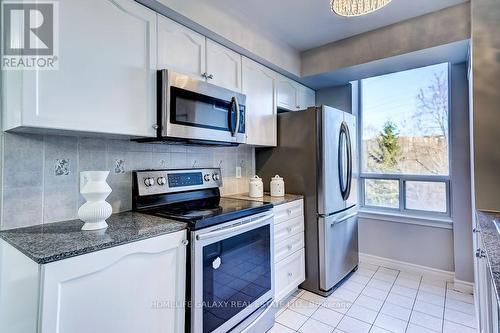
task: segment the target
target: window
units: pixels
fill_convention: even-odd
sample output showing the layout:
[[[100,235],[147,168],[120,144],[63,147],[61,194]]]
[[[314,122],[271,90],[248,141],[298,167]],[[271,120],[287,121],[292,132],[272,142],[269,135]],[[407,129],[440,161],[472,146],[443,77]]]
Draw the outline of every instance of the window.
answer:
[[[436,65],[360,80],[360,99],[361,103],[360,120],[360,133],[362,205],[368,208],[398,211],[404,213],[449,215],[450,210],[449,199],[450,182],[449,175],[449,142],[448,63]]]

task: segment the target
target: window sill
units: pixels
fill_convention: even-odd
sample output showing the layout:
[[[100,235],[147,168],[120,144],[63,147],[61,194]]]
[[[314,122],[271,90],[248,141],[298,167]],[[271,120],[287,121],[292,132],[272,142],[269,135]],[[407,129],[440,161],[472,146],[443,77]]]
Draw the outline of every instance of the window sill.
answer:
[[[396,213],[388,212],[384,212],[375,210],[365,209],[360,209],[358,215],[359,218],[373,219],[375,220],[387,222],[403,223],[423,226],[430,227],[442,228],[447,229],[453,229],[453,222],[451,218],[447,217],[439,218],[441,217],[418,216],[414,216]]]

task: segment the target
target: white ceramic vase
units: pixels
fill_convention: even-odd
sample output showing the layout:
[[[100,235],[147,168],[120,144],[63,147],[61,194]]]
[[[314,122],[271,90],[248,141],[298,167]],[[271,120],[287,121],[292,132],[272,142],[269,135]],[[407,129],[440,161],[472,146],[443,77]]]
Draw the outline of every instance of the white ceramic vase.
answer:
[[[109,171],[85,171],[80,173],[80,192],[87,201],[78,209],[78,218],[86,223],[82,226],[82,230],[94,230],[103,229],[108,226],[105,220],[112,214],[112,206],[107,202],[105,200],[112,191],[111,187],[107,184],[106,179],[109,174]]]

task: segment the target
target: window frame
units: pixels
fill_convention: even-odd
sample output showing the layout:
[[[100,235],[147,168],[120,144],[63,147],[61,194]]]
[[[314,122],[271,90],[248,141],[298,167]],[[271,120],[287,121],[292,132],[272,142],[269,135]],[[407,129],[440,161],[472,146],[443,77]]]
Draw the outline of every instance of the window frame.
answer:
[[[452,144],[451,99],[451,65],[448,61],[447,66],[448,94],[448,175],[426,175],[382,173],[371,173],[363,172],[363,101],[362,95],[363,85],[363,80],[357,80],[358,92],[358,151],[360,152],[358,161],[359,179],[359,207],[363,210],[380,213],[397,213],[404,216],[427,218],[452,218],[451,196],[452,176]],[[412,209],[406,208],[406,181],[432,182],[445,183],[446,199],[446,212],[441,212]],[[383,207],[365,204],[365,179],[397,180],[399,184],[399,208]],[[428,66],[422,66],[403,70],[398,72],[420,68]]]

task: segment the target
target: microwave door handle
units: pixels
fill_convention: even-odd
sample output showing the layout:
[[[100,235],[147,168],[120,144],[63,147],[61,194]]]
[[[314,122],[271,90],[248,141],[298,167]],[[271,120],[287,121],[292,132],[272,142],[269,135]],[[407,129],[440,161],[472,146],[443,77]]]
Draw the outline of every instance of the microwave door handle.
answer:
[[[240,109],[239,102],[237,96],[234,96],[234,100],[236,107],[236,126],[234,132],[231,134],[234,136],[238,133],[240,125]]]
[[[236,98],[232,96],[231,100],[228,115],[228,126],[229,132],[231,133],[231,137],[235,135],[235,129],[233,129],[232,119],[233,109],[233,108],[236,103]]]

